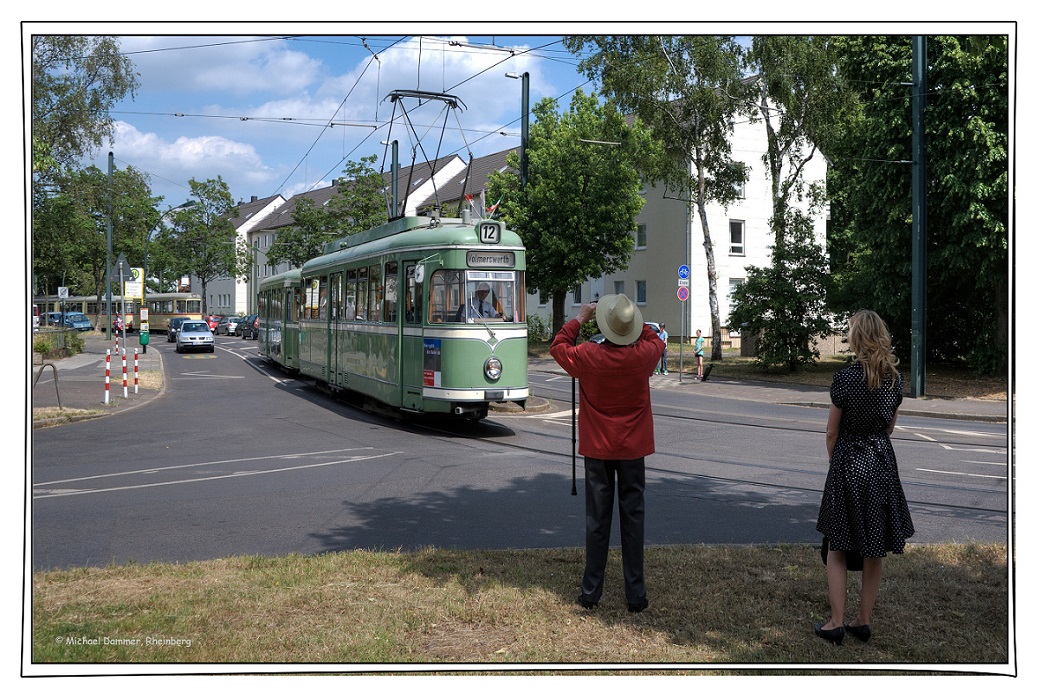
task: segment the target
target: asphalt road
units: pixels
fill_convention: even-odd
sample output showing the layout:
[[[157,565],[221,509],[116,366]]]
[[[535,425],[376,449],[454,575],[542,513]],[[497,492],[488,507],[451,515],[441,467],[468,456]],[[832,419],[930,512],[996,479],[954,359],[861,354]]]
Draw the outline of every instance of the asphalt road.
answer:
[[[582,546],[584,518],[580,456],[577,461],[577,496],[573,495],[570,379],[549,373],[532,372],[533,392],[551,399],[550,409],[535,414],[496,414],[476,425],[426,419],[402,421],[368,413],[348,401],[331,398],[306,380],[291,379],[258,359],[255,342],[221,336],[215,354],[179,355],[159,341],[151,349],[163,352],[168,387],[163,396],[141,407],[102,419],[34,431],[30,536],[33,570],[151,561],[181,562],[237,555],[311,554],[352,548],[413,549],[428,546],[467,548],[545,548]],[[826,411],[816,407],[755,402],[684,391],[654,391],[658,453],[648,458],[647,544],[819,542],[814,526],[826,469],[823,433]],[[1006,425],[902,416],[894,444],[917,530],[912,542],[1007,540]]]

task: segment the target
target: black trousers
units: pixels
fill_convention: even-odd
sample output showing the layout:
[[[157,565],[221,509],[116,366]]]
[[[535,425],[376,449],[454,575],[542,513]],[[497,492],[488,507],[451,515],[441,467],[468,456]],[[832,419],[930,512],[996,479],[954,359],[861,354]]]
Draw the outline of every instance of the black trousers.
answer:
[[[582,596],[593,602],[599,602],[602,594],[610,541],[616,482],[617,486],[623,573],[627,603],[638,603],[646,597],[644,581],[644,509],[645,467],[644,458],[633,460],[602,460],[585,456],[586,532],[586,564],[581,586]]]

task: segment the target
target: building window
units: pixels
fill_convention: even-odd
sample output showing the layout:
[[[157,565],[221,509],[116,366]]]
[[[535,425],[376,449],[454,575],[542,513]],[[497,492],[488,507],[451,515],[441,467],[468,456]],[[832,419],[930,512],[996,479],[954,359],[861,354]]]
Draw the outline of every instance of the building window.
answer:
[[[583,286],[579,285],[574,288],[572,292],[573,296],[573,305],[582,305],[582,287]]]
[[[728,315],[734,305],[734,298],[737,290],[745,280],[744,278],[730,278],[729,280],[727,300],[728,302]],[[731,336],[740,337],[740,327],[729,327],[729,335]]]
[[[624,281],[614,281],[614,294],[624,294],[624,285],[625,285]]]
[[[637,249],[645,249],[647,246],[647,228],[646,224],[638,224],[636,232],[636,241],[635,245]]]
[[[636,300],[637,304],[645,304],[647,300],[646,285],[646,280],[636,280]]]
[[[741,256],[745,255],[745,225],[744,221],[730,220],[730,255]]]

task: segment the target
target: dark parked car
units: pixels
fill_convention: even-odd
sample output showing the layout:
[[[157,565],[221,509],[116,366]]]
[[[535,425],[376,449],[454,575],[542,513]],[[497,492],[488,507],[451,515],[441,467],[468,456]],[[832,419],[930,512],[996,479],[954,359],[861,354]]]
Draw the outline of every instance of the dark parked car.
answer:
[[[259,315],[253,315],[253,318],[248,327],[242,336],[256,341],[259,337]]]
[[[250,334],[252,331],[254,322],[257,316],[255,315],[248,315],[241,320],[237,325],[234,331],[235,335],[244,338],[251,338]]]
[[[191,318],[185,317],[174,317],[169,320],[167,331],[167,342],[175,342],[177,337],[177,333],[180,327],[184,322],[189,320]]]

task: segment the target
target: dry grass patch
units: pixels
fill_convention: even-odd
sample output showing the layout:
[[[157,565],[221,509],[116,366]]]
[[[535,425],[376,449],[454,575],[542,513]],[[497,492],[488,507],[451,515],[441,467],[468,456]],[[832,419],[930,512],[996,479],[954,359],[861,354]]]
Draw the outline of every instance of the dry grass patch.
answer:
[[[617,552],[611,553],[607,590],[599,608],[587,611],[574,604],[583,558],[581,550],[456,551],[431,549],[405,553],[361,551],[278,558],[244,557],[180,565],[154,564],[37,573],[33,581],[33,660],[38,662],[434,664],[450,670],[453,664],[653,665],[693,668],[700,664],[800,664],[957,664],[1006,663],[1008,656],[1008,570],[1004,545],[918,545],[888,559],[871,642],[831,646],[812,635],[812,623],[827,617],[826,581],[818,550],[811,545],[693,546],[650,548],[646,560],[650,609],[637,615],[626,612]],[[859,575],[850,574],[850,609],[854,608]]]

